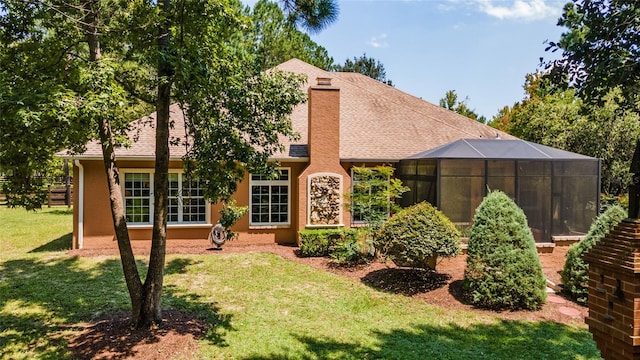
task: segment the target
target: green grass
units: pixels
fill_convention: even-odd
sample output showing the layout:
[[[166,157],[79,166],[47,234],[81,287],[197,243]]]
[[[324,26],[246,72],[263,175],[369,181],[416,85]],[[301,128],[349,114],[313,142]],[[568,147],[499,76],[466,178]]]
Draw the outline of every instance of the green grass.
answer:
[[[471,312],[444,310],[404,296],[383,293],[350,279],[344,278],[269,254],[221,254],[215,255],[168,255],[163,306],[196,313],[208,321],[210,328],[200,347],[200,358],[205,359],[599,359],[599,354],[586,326],[568,326],[551,322],[505,321]],[[70,359],[65,339],[79,330],[79,323],[91,321],[105,314],[128,309],[128,297],[117,257],[82,258],[70,257],[62,251],[70,247],[71,213],[58,209],[34,213],[0,208],[0,243],[3,249],[0,257],[0,359]]]

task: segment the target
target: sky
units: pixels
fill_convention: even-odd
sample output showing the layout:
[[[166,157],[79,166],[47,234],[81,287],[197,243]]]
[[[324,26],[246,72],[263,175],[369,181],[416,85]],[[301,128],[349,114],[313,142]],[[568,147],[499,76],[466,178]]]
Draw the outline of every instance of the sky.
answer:
[[[557,25],[565,0],[337,0],[340,11],[337,21],[318,34],[311,34],[312,40],[325,48],[336,63],[344,64],[345,60],[366,55],[381,62],[385,68],[387,79],[391,80],[396,88],[437,105],[448,90],[455,90],[459,100],[464,100],[471,109],[490,120],[505,105],[511,106],[524,98],[525,75],[539,71],[540,58],[555,59],[557,54],[545,51],[545,41],[557,41],[566,29]],[[242,0],[244,4],[253,5],[254,0]]]

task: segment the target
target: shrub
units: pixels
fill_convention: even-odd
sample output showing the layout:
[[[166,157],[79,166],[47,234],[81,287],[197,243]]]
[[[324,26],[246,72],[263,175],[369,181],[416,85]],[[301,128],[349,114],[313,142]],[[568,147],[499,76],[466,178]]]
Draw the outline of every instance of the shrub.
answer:
[[[468,254],[463,285],[470,302],[479,307],[495,309],[538,309],[546,301],[546,281],[537,252],[532,232],[528,226],[525,214],[507,195],[499,191],[495,191],[487,195],[477,209],[473,221],[471,236],[468,243]]]
[[[230,199],[230,200],[223,202],[223,208],[219,211],[220,215],[219,223],[224,227],[226,235],[226,239],[231,240],[235,239],[238,235],[238,233],[231,230],[231,227],[242,217],[247,214],[248,210],[248,206],[237,206],[236,200]]]
[[[592,224],[584,239],[573,245],[569,248],[561,275],[563,286],[563,291],[570,295],[573,299],[583,304],[587,302],[587,287],[589,275],[589,269],[588,264],[584,262],[583,257],[586,252],[590,249],[627,215],[625,210],[620,205],[614,205],[607,208]]]
[[[441,212],[426,201],[401,210],[384,223],[374,239],[374,246],[384,256],[401,266],[405,265],[428,269],[435,269],[435,261],[437,257],[452,257],[461,253],[460,236],[453,223]]]
[[[367,232],[359,229],[356,233],[355,237],[350,236],[336,242],[334,246],[330,248],[329,255],[333,262],[340,265],[345,265],[356,264],[366,262],[375,255],[367,236]]]
[[[341,243],[346,241],[353,242],[357,242],[358,236],[358,231],[355,229],[340,228],[336,229],[309,229],[300,231],[300,256],[305,257],[320,257],[329,256],[331,252],[337,243]]]

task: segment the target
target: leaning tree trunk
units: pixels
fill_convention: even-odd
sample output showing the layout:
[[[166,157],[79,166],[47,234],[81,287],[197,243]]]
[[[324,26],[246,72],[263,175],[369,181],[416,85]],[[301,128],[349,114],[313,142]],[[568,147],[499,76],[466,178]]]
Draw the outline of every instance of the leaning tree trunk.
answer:
[[[123,197],[120,186],[119,171],[114,150],[114,136],[109,121],[104,117],[99,124],[99,137],[101,144],[106,175],[107,179],[111,212],[123,270],[132,305],[132,319],[140,318],[143,289],[131,245],[126,222]],[[101,49],[98,29],[99,15],[96,9],[96,0],[84,2],[86,14],[84,23],[90,54],[90,61],[97,62],[101,60]]]

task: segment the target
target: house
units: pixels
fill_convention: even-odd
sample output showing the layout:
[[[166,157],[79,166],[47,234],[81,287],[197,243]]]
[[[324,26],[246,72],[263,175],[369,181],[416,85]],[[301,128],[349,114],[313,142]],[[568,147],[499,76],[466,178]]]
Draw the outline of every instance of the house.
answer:
[[[516,139],[507,134],[357,73],[335,73],[322,70],[297,59],[293,59],[278,66],[280,70],[307,75],[308,102],[295,108],[291,116],[293,127],[301,136],[299,141],[284,141],[285,151],[272,158],[279,163],[281,174],[278,179],[270,180],[258,174],[247,174],[234,197],[239,205],[249,205],[249,214],[240,220],[234,228],[239,234],[238,243],[265,243],[296,244],[298,230],[317,227],[351,226],[354,222],[350,213],[342,206],[343,194],[351,190],[352,180],[351,170],[354,166],[387,164],[396,165],[414,155],[463,139]],[[74,162],[74,211],[73,248],[80,248],[94,244],[115,243],[101,151],[98,142],[91,142],[84,153],[70,157]],[[130,235],[133,240],[150,240],[153,202],[154,128],[141,121],[135,141],[129,148],[116,149]],[[198,182],[183,177],[181,157],[186,153],[183,147],[171,145],[168,240],[206,239],[212,227],[218,220],[219,205],[209,203],[203,198]],[[171,118],[175,123],[171,137],[184,137],[184,119],[180,108],[175,104],[171,108]],[[152,113],[146,120],[155,120]]]

